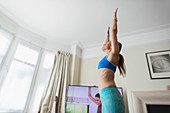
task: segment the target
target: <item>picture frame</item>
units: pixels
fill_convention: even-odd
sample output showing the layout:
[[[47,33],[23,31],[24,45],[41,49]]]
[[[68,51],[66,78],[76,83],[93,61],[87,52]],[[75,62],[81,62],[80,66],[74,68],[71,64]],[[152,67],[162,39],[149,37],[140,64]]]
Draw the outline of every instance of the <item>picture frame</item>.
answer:
[[[170,79],[170,50],[165,50],[161,51],[149,52],[145,54],[146,56],[147,63],[150,76],[151,79]]]

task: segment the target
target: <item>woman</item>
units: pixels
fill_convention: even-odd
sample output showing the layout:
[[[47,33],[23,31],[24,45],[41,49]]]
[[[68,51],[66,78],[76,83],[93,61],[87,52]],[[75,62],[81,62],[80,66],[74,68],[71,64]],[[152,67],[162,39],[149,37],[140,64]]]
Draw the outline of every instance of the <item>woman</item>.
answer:
[[[120,94],[117,88],[114,80],[114,76],[116,69],[117,65],[118,67],[121,75],[125,75],[124,61],[123,57],[120,53],[121,47],[122,46],[117,40],[117,18],[116,16],[118,8],[117,8],[114,13],[113,18],[113,22],[111,30],[111,41],[109,41],[109,33],[110,27],[108,27],[107,36],[107,38],[105,43],[103,46],[102,50],[105,52],[106,56],[99,62],[98,67],[98,80],[99,84],[100,98],[102,102],[102,113],[124,113],[125,110],[124,105],[123,99]]]
[[[97,113],[102,113],[101,110],[101,102],[99,93],[96,94],[94,99],[91,95],[91,86],[89,86],[88,89],[88,96],[96,105],[97,103],[98,108],[97,109]]]

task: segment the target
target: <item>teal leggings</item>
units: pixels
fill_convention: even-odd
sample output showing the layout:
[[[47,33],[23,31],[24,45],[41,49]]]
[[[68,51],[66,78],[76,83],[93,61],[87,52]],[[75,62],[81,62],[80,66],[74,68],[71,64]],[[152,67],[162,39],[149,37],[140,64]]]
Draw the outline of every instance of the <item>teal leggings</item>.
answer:
[[[120,94],[120,93],[116,87],[106,87],[101,90],[100,91],[100,97],[102,104],[102,113],[125,113],[125,107],[123,99],[121,95]]]

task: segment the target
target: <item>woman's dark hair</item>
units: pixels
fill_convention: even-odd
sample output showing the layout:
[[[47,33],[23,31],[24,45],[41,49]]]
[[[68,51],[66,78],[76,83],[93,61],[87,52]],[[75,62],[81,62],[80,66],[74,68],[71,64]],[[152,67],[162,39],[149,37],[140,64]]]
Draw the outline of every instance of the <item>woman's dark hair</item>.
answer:
[[[124,76],[125,76],[126,72],[124,61],[124,59],[122,55],[120,54],[119,53],[119,57],[118,68],[119,70],[121,75]],[[121,51],[122,45],[120,42],[118,42],[120,51]]]
[[[120,51],[121,51],[122,45],[120,42],[118,42]]]
[[[95,96],[95,97],[99,97],[100,99],[100,94],[98,92]]]

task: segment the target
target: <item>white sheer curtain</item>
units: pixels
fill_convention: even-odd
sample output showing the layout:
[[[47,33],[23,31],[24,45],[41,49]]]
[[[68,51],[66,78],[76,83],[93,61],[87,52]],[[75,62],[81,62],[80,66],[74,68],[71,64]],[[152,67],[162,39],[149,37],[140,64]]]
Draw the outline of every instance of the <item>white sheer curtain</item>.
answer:
[[[69,74],[71,69],[70,64],[71,58],[71,54],[66,52],[62,52],[58,51],[55,56],[54,63],[53,67],[50,74],[51,74],[49,80],[48,84],[45,89],[44,93],[41,100],[39,111],[39,113],[51,113],[53,106],[53,105],[56,100],[56,109],[57,113],[64,113],[65,111],[65,106],[66,90],[67,86],[69,83]],[[56,98],[57,95],[57,100]]]

